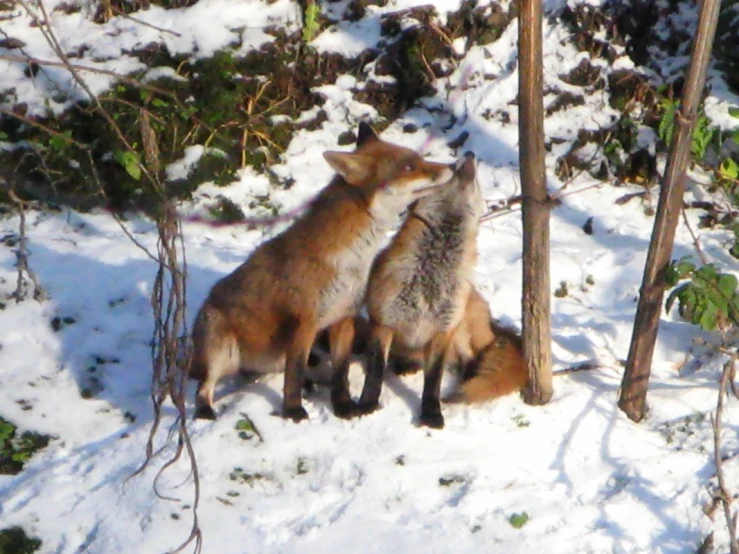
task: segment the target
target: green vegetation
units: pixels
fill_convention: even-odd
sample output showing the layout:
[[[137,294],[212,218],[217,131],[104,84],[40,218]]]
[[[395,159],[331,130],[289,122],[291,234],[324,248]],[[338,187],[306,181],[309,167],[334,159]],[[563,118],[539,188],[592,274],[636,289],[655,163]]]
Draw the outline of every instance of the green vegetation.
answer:
[[[467,480],[466,476],[455,474],[452,474],[438,478],[439,486],[444,487],[448,487],[455,484],[464,484]]]
[[[15,526],[0,530],[0,554],[32,554],[40,549],[42,544],[41,540],[36,538],[30,537],[26,534],[25,530],[20,527]]]
[[[19,434],[15,425],[0,416],[0,474],[6,474],[14,475],[19,473],[23,468],[24,464],[30,460],[33,454],[47,446],[51,438],[50,436],[28,431]]]
[[[528,522],[529,518],[528,514],[525,512],[519,513],[515,513],[509,516],[508,520],[511,526],[516,529],[520,529]]]
[[[688,258],[684,258],[668,266],[666,273],[666,283],[674,288],[666,300],[666,309],[668,313],[676,299],[680,315],[685,319],[709,331],[716,329],[722,330],[739,323],[739,294],[736,289],[738,281],[734,275],[720,272],[714,264],[708,264],[698,267]],[[681,281],[686,281],[678,286]]]
[[[119,209],[131,208],[154,209],[162,192],[171,198],[187,198],[197,185],[209,179],[223,185],[233,180],[237,169],[249,166],[260,172],[279,161],[296,130],[315,124],[309,121],[297,123],[297,119],[306,110],[323,102],[310,90],[317,83],[326,60],[315,54],[305,54],[290,37],[280,37],[275,41],[240,58],[229,51],[218,52],[212,58],[194,61],[171,56],[160,50],[141,52],[142,60],[153,65],[171,67],[172,75],[144,84],[139,75],[120,83],[98,99],[105,113],[94,104],[77,104],[59,117],[50,113],[37,125],[26,125],[8,116],[0,121],[0,130],[8,141],[23,147],[0,153],[0,162],[24,175],[47,195],[39,200],[65,203],[80,209],[101,205]],[[182,158],[188,146],[205,145],[206,153],[186,178],[162,185],[167,179],[164,170],[167,165]],[[334,78],[338,71],[326,71],[323,82]]]
[[[313,40],[319,31],[320,29],[319,17],[321,13],[320,6],[314,1],[307,4],[304,14],[304,22],[302,32],[303,41],[307,43]]]

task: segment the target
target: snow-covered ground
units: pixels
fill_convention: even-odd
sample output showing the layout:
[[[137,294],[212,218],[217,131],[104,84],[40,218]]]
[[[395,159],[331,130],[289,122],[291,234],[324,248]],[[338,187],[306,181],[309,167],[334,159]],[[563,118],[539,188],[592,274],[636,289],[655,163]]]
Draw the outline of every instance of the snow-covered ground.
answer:
[[[188,421],[200,471],[201,497],[198,512],[206,553],[286,552],[421,553],[470,552],[643,553],[692,553],[713,529],[718,552],[728,552],[726,527],[720,513],[713,522],[702,511],[715,481],[709,413],[715,408],[722,357],[705,356],[693,363],[708,335],[673,314],[663,314],[653,367],[647,421],[632,424],[616,405],[653,218],[645,213],[648,200],[616,201],[643,187],[599,183],[584,173],[567,185],[568,194],[551,214],[552,292],[566,282],[567,296],[552,296],[554,370],[593,361],[599,368],[556,377],[552,402],[532,408],[513,395],[483,406],[445,406],[446,428],[438,432],[416,426],[423,376],[387,377],[380,412],[348,422],[333,417],[327,392],[319,387],[304,400],[311,420],[296,425],[273,415],[281,403],[282,375],[251,384],[227,382],[218,390],[218,421]],[[175,500],[156,498],[151,487],[158,464],[126,483],[126,478],[141,464],[152,418],[150,398],[152,316],[149,298],[156,266],[107,213],[28,213],[30,264],[52,299],[45,302],[8,300],[0,314],[0,416],[25,428],[57,437],[16,476],[0,476],[0,528],[18,524],[43,540],[42,552],[120,554],[165,552],[177,546],[190,532],[193,496],[186,459],[163,474],[159,491]],[[382,138],[425,149],[430,158],[450,162],[458,155],[445,144],[465,130],[470,135],[464,146],[480,159],[478,176],[485,198],[492,202],[519,194],[516,45],[515,22],[492,45],[472,48],[451,78],[450,108],[464,117],[443,135],[429,111],[412,109],[383,133]],[[300,16],[295,3],[251,0],[201,0],[191,8],[167,11],[154,7],[134,14],[149,27],[122,17],[94,26],[85,11],[69,14],[45,3],[66,51],[89,45],[81,61],[121,72],[136,69],[138,62],[125,51],[155,40],[173,51],[207,56],[241,34],[244,50],[271,38],[257,29],[268,23],[295,26]],[[352,77],[322,87],[328,119],[318,130],[296,133],[278,171],[297,180],[289,191],[273,191],[271,200],[286,210],[300,204],[328,182],[331,172],[319,154],[338,147],[337,137],[374,109],[351,99]],[[520,328],[521,260],[521,212],[513,211],[483,222],[478,241],[480,255],[475,280],[497,318]],[[265,236],[264,230],[184,224],[189,273],[188,308],[190,322],[212,283],[236,267]],[[582,127],[595,130],[615,116],[601,92],[593,91],[581,105],[554,112],[546,121],[547,135],[572,141]],[[572,47],[566,27],[555,22],[545,25],[545,75],[548,85],[568,88],[559,78],[588,56]],[[363,21],[337,24],[314,40],[317,49],[355,52],[379,40],[372,16]],[[725,473],[729,487],[739,491],[739,409],[730,401],[724,414]],[[43,111],[45,84],[25,79],[19,65],[0,61],[0,89],[16,86],[17,99]],[[705,254],[728,272],[739,269],[726,250],[729,232],[698,228],[698,212],[687,213]],[[3,21],[3,31],[26,42],[26,52],[43,60],[54,57],[27,15]],[[239,183],[217,190],[243,206],[268,186],[266,178],[245,170]],[[739,98],[717,86],[706,102],[709,117],[726,128],[739,125],[726,114]],[[9,293],[15,288],[15,246],[6,241],[0,252],[0,292]],[[131,215],[124,224],[144,247],[155,251],[156,235],[152,222]],[[694,253],[692,237],[682,222],[676,235],[675,258]],[[265,440],[241,438],[234,426],[247,413]],[[553,166],[566,145],[554,145],[547,161],[551,190],[561,187]],[[18,218],[0,220],[0,237],[17,234]],[[350,381],[355,395],[362,385],[362,367],[354,366]],[[432,124],[410,135],[401,130],[406,122]],[[458,9],[457,1],[436,1],[439,12]],[[98,93],[111,83],[99,74],[92,80]],[[393,11],[413,4],[391,1],[380,10]],[[176,410],[167,404],[163,425],[172,424]],[[690,185],[688,196],[702,198],[703,189]],[[508,111],[511,120],[482,116]],[[199,199],[215,190],[204,184]],[[52,329],[53,318],[61,317],[61,329]],[[592,218],[592,235],[582,228]]]

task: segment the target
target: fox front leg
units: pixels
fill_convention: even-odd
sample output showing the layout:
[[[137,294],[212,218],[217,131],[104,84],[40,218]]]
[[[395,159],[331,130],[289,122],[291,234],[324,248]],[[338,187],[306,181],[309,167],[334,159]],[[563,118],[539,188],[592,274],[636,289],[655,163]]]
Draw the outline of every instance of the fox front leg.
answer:
[[[358,411],[360,415],[366,415],[371,413],[379,408],[379,399],[381,392],[385,368],[388,361],[389,353],[393,338],[393,332],[389,327],[378,325],[373,328],[364,386],[361,395],[358,406]]]
[[[445,333],[436,336],[431,342],[429,346],[426,366],[424,372],[424,386],[422,396],[421,410],[419,420],[420,425],[441,430],[445,423],[441,408],[440,395],[441,383],[444,369],[447,364],[452,344],[452,333]]]
[[[316,333],[315,328],[303,325],[296,328],[291,346],[287,351],[283,392],[282,418],[290,419],[296,423],[308,419],[308,415],[302,404],[302,390],[305,378],[305,372],[310,352]]]
[[[329,330],[329,339],[333,370],[331,394],[332,407],[336,416],[343,419],[348,419],[357,415],[356,405],[350,395],[348,384],[348,377],[350,358],[355,334],[354,317],[347,317],[332,326]]]

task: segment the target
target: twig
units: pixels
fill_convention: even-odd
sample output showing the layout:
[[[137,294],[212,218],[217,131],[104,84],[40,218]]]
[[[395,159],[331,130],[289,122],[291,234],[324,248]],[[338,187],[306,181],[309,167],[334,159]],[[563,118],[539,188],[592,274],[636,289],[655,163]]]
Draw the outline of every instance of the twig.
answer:
[[[182,36],[181,33],[179,33],[170,29],[166,29],[141,20],[123,12],[117,7],[111,4],[111,8],[113,12],[122,17],[130,20],[138,24],[151,28],[160,32],[172,34],[178,38]]]
[[[604,365],[593,362],[583,362],[583,363],[565,368],[559,370],[553,371],[553,376],[564,375],[580,372],[607,368]]]
[[[25,202],[18,197],[9,185],[8,192],[9,196],[18,209],[20,219],[19,226],[19,238],[18,247],[15,252],[16,256],[17,280],[16,290],[11,295],[18,304],[25,299],[26,295],[24,288],[25,281],[24,276],[24,272],[33,284],[33,298],[38,301],[41,302],[47,299],[48,295],[44,289],[39,283],[37,277],[31,268],[28,262],[29,252],[27,246],[25,210]]]
[[[731,510],[732,496],[726,486],[722,467],[721,448],[721,437],[720,439],[724,397],[726,394],[729,380],[735,371],[735,357],[725,363],[720,382],[716,413],[711,418],[714,436],[714,462],[716,466],[716,472],[718,485],[713,494],[714,501],[720,502],[723,508],[730,539],[730,550],[731,554],[739,554],[739,543],[737,543],[736,528],[736,523],[732,515]]]
[[[69,62],[46,60],[28,56],[21,56],[6,54],[0,54],[0,60],[28,64],[34,64],[43,67],[62,67],[67,69],[71,74],[73,70],[109,76],[113,77],[121,81],[129,83],[150,91],[173,98],[177,97],[172,92],[146,83],[137,79],[129,77],[111,70],[76,64]]]
[[[87,149],[88,146],[77,141],[68,135],[55,130],[33,119],[21,114],[2,108],[0,108],[0,113],[16,119],[39,129],[52,136],[60,138],[69,144],[72,144],[82,149]]]
[[[713,532],[710,532],[703,541],[696,552],[696,554],[709,554],[713,552],[714,548],[714,536]]]
[[[688,220],[685,207],[683,206],[681,209],[682,216],[686,227],[691,235],[693,241],[694,247],[700,259],[702,264],[707,265],[708,261],[705,255],[700,246],[698,239],[695,234]]]

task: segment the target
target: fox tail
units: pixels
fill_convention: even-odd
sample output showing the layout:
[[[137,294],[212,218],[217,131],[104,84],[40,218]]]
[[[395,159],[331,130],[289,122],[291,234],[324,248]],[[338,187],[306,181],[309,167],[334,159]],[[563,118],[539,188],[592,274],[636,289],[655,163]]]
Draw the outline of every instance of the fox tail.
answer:
[[[522,339],[518,334],[494,321],[491,322],[495,337],[466,367],[460,387],[447,401],[453,402],[482,403],[518,391],[525,387],[528,381],[528,371],[523,355]]]

